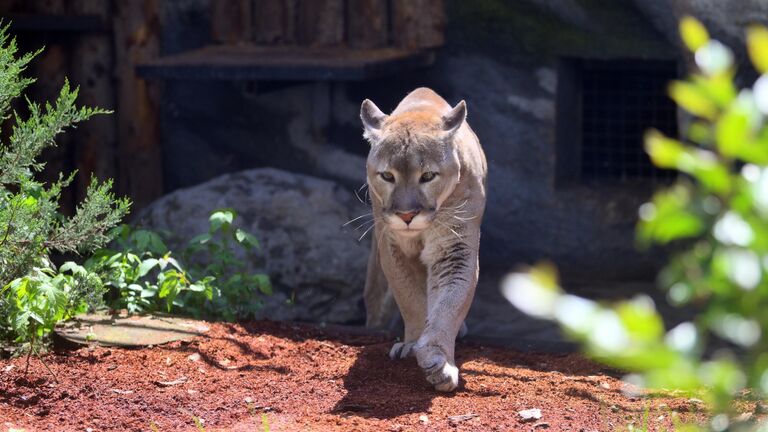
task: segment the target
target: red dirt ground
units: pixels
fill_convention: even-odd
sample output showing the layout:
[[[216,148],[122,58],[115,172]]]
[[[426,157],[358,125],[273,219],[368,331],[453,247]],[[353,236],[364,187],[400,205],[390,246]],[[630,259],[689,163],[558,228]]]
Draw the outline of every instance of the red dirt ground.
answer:
[[[502,349],[459,342],[456,356],[462,372],[462,383],[454,395],[435,392],[426,382],[414,359],[391,361],[386,357],[392,341],[381,337],[333,333],[305,325],[259,322],[242,324],[211,324],[209,333],[190,342],[180,342],[144,349],[125,349],[96,347],[54,351],[43,357],[58,380],[57,384],[38,359],[33,359],[26,379],[24,374],[25,358],[0,360],[0,432],[16,427],[31,431],[162,431],[197,430],[193,417],[201,418],[207,431],[263,431],[262,416],[272,431],[604,431],[627,430],[628,425],[642,426],[646,420],[650,431],[671,428],[673,411],[685,420],[693,420],[702,410],[693,399],[628,397],[622,393],[622,382],[613,374],[575,354],[565,355],[524,354]],[[524,422],[517,412],[534,408],[541,409],[541,419]]]

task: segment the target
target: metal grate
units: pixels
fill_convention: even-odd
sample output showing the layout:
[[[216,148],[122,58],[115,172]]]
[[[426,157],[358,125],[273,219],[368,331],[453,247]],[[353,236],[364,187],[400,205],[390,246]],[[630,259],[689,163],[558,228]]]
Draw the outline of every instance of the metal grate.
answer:
[[[676,106],[666,94],[668,83],[677,76],[675,62],[659,61],[639,61],[631,60],[593,61],[581,61],[581,112],[582,116],[581,175],[582,180],[598,180],[611,179],[622,180],[641,179],[664,180],[674,177],[674,171],[661,170],[653,166],[643,148],[643,134],[650,128],[655,128],[671,136],[677,135]]]

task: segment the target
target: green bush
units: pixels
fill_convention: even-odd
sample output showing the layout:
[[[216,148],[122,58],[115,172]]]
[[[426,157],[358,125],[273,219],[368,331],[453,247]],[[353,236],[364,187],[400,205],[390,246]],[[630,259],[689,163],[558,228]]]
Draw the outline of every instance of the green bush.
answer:
[[[748,51],[755,68],[763,74],[752,87],[740,90],[734,85],[733,55],[727,47],[709,38],[706,28],[689,16],[680,25],[683,42],[693,53],[700,73],[670,84],[669,94],[692,118],[682,141],[651,130],[645,137],[646,149],[655,165],[681,172],[675,184],[658,192],[639,209],[638,239],[641,245],[672,244],[677,252],[658,277],[671,305],[693,305],[697,312],[694,319],[667,331],[652,301],[645,295],[609,306],[567,294],[559,288],[555,268],[542,263],[527,273],[512,274],[504,283],[503,292],[512,303],[530,315],[556,321],[592,358],[632,373],[630,381],[649,388],[702,392],[712,408],[712,422],[706,427],[719,430],[753,427],[735,422],[734,398],[764,399],[768,393],[768,217],[768,127],[765,120],[768,113],[768,29],[754,26],[747,31]]]
[[[188,267],[182,267],[157,234],[124,226],[117,227],[128,212],[130,203],[127,199],[116,199],[110,191],[113,182],[100,183],[93,179],[82,202],[70,218],[58,212],[60,194],[74,178],[74,173],[50,185],[35,180],[35,176],[45,165],[37,159],[44,149],[55,145],[55,137],[65,129],[94,115],[108,113],[100,109],[75,107],[78,90],[65,83],[55,103],[40,105],[27,100],[29,114],[26,119],[12,110],[11,105],[34,80],[22,77],[23,70],[39,52],[17,56],[16,41],[7,35],[7,26],[0,29],[0,125],[12,126],[7,142],[0,141],[0,344],[11,342],[26,344],[31,354],[58,322],[90,309],[103,306],[105,297],[113,308],[139,312],[164,311],[207,318],[232,320],[253,317],[260,306],[261,294],[271,294],[271,284],[267,275],[243,273],[245,264],[237,258],[236,249],[243,248],[247,255],[259,247],[254,236],[232,225],[236,214],[230,210],[220,210],[211,214],[209,231],[194,238],[181,254]],[[82,265],[69,261],[58,267],[48,258],[53,251],[90,257]],[[102,249],[116,236],[115,249]]]
[[[51,252],[88,253],[110,241],[107,232],[120,222],[129,209],[128,199],[116,199],[110,191],[111,181],[102,183],[92,180],[85,198],[72,217],[65,217],[57,210],[61,191],[73,181],[74,173],[68,176],[61,175],[56,183],[49,186],[34,179],[34,175],[45,165],[37,159],[44,149],[55,145],[55,137],[66,128],[106,111],[92,108],[76,108],[75,103],[78,91],[65,83],[54,103],[42,105],[26,100],[29,113],[26,119],[11,109],[12,103],[33,80],[21,75],[29,63],[39,52],[17,56],[16,41],[7,35],[7,26],[0,29],[0,122],[12,127],[9,139],[0,142],[0,341],[34,342],[49,332],[57,321],[100,301],[103,288],[98,276],[73,263],[67,263],[57,269],[48,257]]]
[[[261,296],[273,293],[268,275],[244,273],[245,263],[236,257],[237,248],[249,255],[260,245],[254,236],[233,225],[236,215],[233,210],[225,209],[213,212],[209,218],[209,231],[195,236],[181,252],[180,256],[183,266],[168,249],[160,235],[144,229],[135,230],[126,225],[119,228],[116,235],[116,249],[100,249],[83,265],[88,271],[98,274],[111,291],[111,305],[113,309],[126,309],[132,313],[163,311],[215,320],[231,320],[253,318],[261,305]]]

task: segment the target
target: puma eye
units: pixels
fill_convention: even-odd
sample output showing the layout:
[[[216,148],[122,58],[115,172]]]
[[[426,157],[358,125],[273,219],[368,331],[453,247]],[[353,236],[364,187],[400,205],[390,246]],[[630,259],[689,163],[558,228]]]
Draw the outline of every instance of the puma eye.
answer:
[[[380,175],[380,177],[385,181],[390,183],[394,183],[395,179],[393,174],[390,172],[382,172],[378,174]]]
[[[421,175],[420,180],[421,183],[426,183],[434,179],[438,174],[439,173],[433,172],[426,172]]]

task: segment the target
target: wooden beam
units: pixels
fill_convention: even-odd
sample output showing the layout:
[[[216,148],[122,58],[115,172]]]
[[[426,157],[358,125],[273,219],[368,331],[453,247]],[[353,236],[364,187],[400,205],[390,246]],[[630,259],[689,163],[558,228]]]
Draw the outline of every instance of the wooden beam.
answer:
[[[392,35],[396,46],[410,49],[438,47],[444,45],[444,34],[446,22],[445,10],[443,0],[392,0]]]
[[[156,79],[192,79],[251,80],[264,82],[309,81],[357,81],[398,74],[404,71],[432,65],[435,56],[433,52],[422,50],[407,50],[389,47],[364,49],[355,49],[344,46],[336,47],[230,45],[213,45],[141,63],[138,67],[138,72],[142,77]]]
[[[344,40],[344,0],[299,0],[298,39],[299,44],[310,46],[330,46],[341,45]]]
[[[111,109],[115,109],[115,91],[112,73],[113,46],[109,34],[84,34],[73,40],[73,58],[78,60],[71,63],[70,72],[72,84],[80,87],[78,103],[82,105]],[[74,132],[75,152],[75,162],[78,172],[76,183],[77,200],[81,200],[85,195],[91,177],[95,176],[101,180],[116,177],[116,114],[112,114],[96,116],[78,127]],[[110,2],[101,0],[70,0],[70,11],[74,14],[86,14],[96,16],[104,20],[111,16]]]
[[[231,44],[243,43],[251,39],[251,0],[211,0],[211,34],[212,38],[216,43]]]
[[[117,104],[116,109],[118,125],[117,132],[118,192],[130,197],[134,203],[133,209],[134,213],[160,196],[163,192],[158,100],[159,89],[136,75],[136,65],[141,62],[157,58],[159,53],[160,23],[158,13],[158,0],[114,1],[114,32],[117,87]]]
[[[252,25],[252,37],[254,41],[260,44],[293,44],[296,40],[296,33],[298,0],[256,0],[252,6],[253,10]]]
[[[32,7],[35,13],[39,14],[58,15],[56,14],[62,15],[66,13],[67,6],[65,0],[31,0]]]
[[[357,48],[374,48],[386,46],[388,42],[388,9],[386,0],[354,0],[347,3],[347,12],[348,34],[347,39],[350,46]]]

